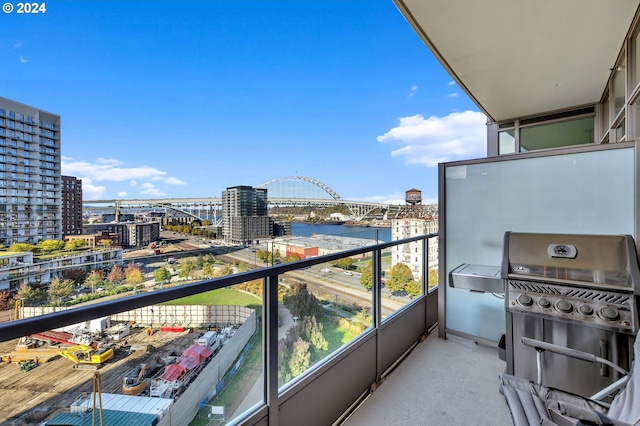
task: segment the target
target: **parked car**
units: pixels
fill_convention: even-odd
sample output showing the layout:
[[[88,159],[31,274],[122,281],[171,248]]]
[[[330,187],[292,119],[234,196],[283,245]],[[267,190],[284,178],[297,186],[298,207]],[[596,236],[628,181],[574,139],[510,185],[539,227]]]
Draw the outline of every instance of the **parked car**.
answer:
[[[351,276],[353,276],[353,272],[349,271],[344,271],[344,275]]]

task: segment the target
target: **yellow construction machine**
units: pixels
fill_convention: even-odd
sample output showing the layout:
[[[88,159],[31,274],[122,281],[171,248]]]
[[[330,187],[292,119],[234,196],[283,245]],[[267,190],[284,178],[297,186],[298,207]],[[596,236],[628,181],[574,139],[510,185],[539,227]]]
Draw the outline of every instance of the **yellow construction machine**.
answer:
[[[109,346],[98,349],[93,349],[92,347],[85,345],[77,345],[59,351],[59,355],[75,363],[74,368],[79,369],[98,369],[107,361],[113,357],[114,353],[113,348]]]

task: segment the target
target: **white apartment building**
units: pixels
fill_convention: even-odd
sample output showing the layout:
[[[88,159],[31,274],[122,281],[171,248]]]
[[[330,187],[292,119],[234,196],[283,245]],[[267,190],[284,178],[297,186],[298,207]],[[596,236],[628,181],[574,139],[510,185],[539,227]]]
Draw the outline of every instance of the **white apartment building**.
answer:
[[[438,220],[433,218],[426,207],[422,205],[421,191],[414,189],[406,191],[406,204],[391,222],[391,237],[392,241],[430,234],[438,232]],[[413,242],[392,247],[392,265],[398,263],[402,263],[408,266],[411,270],[416,280],[422,278],[423,252],[423,247],[422,242]],[[438,266],[438,237],[429,239],[427,248],[428,256],[428,269],[437,270]]]
[[[418,218],[403,218],[392,220],[392,241],[438,232],[438,221]],[[403,263],[407,265],[413,273],[415,279],[420,279],[422,275],[422,252],[423,254],[422,242],[419,241],[392,247],[392,264]],[[428,246],[428,268],[436,270],[438,266],[438,237],[429,239]]]
[[[60,116],[4,98],[0,97],[0,244],[8,246],[15,242],[22,242],[34,244],[41,240],[62,239],[61,190]]]
[[[120,247],[95,250],[71,254],[44,260],[35,259],[32,252],[8,252],[0,254],[0,290],[16,291],[22,284],[37,283],[46,285],[56,277],[62,277],[65,271],[75,269],[82,269],[88,272],[95,269],[109,269],[116,263],[122,263],[124,249]]]

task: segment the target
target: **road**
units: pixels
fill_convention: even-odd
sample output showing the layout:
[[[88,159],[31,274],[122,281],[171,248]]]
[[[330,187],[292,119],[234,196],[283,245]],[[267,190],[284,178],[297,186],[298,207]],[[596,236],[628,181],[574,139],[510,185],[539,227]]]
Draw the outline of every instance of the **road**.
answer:
[[[343,304],[370,307],[372,303],[372,294],[359,284],[359,276],[355,274],[351,276],[344,275],[343,271],[328,264],[320,264],[307,269],[286,273],[284,279],[290,282],[295,281],[306,283],[311,292],[335,302],[337,301]],[[163,261],[168,257],[173,257],[177,258],[197,256],[199,254],[213,254],[221,259],[231,263],[235,260],[244,262],[251,268],[261,268],[269,265],[259,260],[255,252],[241,247],[232,247],[200,244],[191,237],[182,236],[171,232],[163,232],[161,236],[165,242],[165,247],[171,247],[172,251],[156,255],[150,255],[148,249],[132,250],[127,251],[124,255],[124,259],[142,263],[143,267]],[[396,311],[408,303],[408,299],[392,297],[387,290],[383,288],[382,315],[387,316]]]

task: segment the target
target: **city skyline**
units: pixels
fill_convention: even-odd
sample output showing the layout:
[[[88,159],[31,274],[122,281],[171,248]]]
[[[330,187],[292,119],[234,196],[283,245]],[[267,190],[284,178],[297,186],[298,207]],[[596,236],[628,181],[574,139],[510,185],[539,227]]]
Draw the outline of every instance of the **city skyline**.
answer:
[[[279,177],[302,175],[323,182],[346,199],[396,204],[404,203],[404,191],[414,187],[422,190],[425,204],[437,201],[437,163],[486,156],[486,119],[436,61],[390,1],[354,2],[179,2],[85,2],[59,1],[47,5],[47,13],[35,15],[2,14],[0,50],[6,68],[1,96],[62,116],[62,174],[82,178],[84,199],[200,197],[218,197],[225,188],[237,185],[255,186]]]

